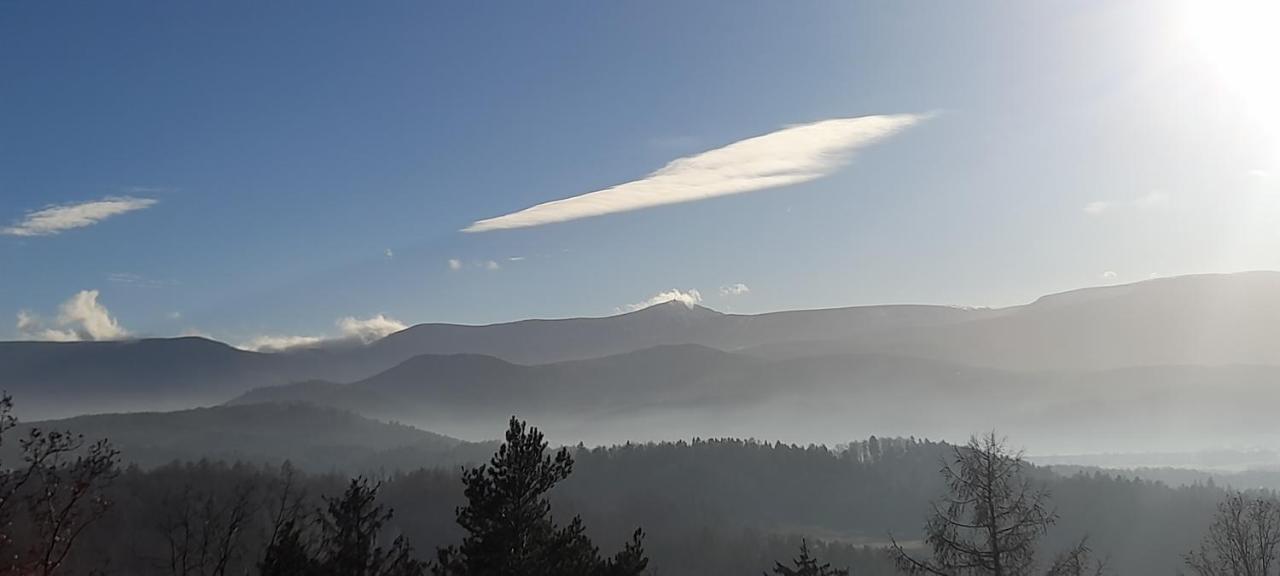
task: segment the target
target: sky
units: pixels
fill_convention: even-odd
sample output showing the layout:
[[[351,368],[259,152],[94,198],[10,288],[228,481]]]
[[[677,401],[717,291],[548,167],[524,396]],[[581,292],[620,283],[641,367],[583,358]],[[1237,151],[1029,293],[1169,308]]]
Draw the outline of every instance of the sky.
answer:
[[[0,339],[99,339],[196,334],[254,349],[344,335],[367,339],[419,322],[488,323],[535,317],[600,316],[674,298],[734,313],[887,303],[1005,306],[1066,289],[1180,274],[1280,268],[1280,83],[1267,63],[1280,47],[1267,28],[1280,14],[1261,1],[743,2],[222,2],[0,2]]]

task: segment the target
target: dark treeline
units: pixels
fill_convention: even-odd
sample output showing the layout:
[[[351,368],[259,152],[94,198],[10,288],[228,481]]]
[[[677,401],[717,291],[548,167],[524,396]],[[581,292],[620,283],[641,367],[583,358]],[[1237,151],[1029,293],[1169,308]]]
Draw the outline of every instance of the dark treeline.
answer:
[[[604,551],[621,550],[638,526],[644,529],[650,571],[661,575],[758,574],[784,559],[793,558],[804,534],[815,557],[856,574],[894,574],[894,563],[883,551],[891,534],[909,546],[918,539],[931,502],[946,491],[938,471],[953,451],[951,445],[912,439],[874,439],[835,449],[735,440],[702,440],[573,450],[574,472],[549,494],[554,516],[561,523],[579,514],[594,542]],[[200,527],[185,538],[188,556],[200,557],[200,543],[213,542],[238,507],[250,517],[240,523],[226,574],[252,573],[270,537],[272,511],[286,482],[281,469],[254,465],[201,462],[170,465],[151,470],[125,468],[108,489],[114,507],[83,535],[70,574],[99,569],[105,574],[214,574],[210,569],[173,570],[174,526]],[[1116,574],[1172,574],[1184,566],[1184,554],[1199,543],[1226,491],[1212,486],[1171,487],[1158,483],[1098,474],[1059,477],[1042,468],[1027,467],[1027,474],[1046,485],[1059,521],[1041,542],[1045,556],[1073,546],[1087,535],[1094,553]],[[403,535],[423,560],[432,559],[435,548],[459,543],[465,534],[455,521],[455,511],[465,503],[461,469],[393,472],[379,478],[378,503],[395,512],[382,534],[387,541]],[[292,485],[308,510],[322,507],[324,497],[343,493],[348,476],[292,473]]]

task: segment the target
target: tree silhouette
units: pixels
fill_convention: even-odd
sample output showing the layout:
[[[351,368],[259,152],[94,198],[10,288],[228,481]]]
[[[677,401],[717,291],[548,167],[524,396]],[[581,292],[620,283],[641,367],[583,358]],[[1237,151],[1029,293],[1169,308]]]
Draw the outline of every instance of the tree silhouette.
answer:
[[[833,569],[829,563],[819,564],[818,560],[810,555],[807,540],[802,539],[799,554],[792,562],[795,567],[788,567],[777,561],[773,570],[774,574],[781,576],[848,576],[849,572],[847,569]]]
[[[394,513],[375,502],[380,484],[371,484],[362,476],[351,480],[342,496],[334,498],[326,498],[326,509],[318,516],[321,536],[318,565],[319,573],[326,576],[410,576],[424,574],[426,565],[412,557],[412,549],[402,537],[397,537],[387,549],[379,544],[382,528]]]
[[[272,517],[272,529],[258,566],[260,576],[307,576],[318,573],[319,567],[306,540],[303,507],[303,495],[295,488],[296,474],[291,464],[287,462],[281,467],[280,492],[278,503]]]
[[[1238,492],[1229,494],[1219,505],[1217,513],[1200,548],[1184,557],[1185,563],[1198,576],[1273,576],[1280,572],[1280,565],[1277,561],[1277,553],[1280,548],[1280,503],[1273,499],[1264,497],[1250,498]]]
[[[58,573],[85,529],[104,516],[112,504],[105,490],[118,473],[119,452],[105,440],[88,443],[83,435],[62,431],[31,428],[19,442],[23,460],[18,466],[0,467],[0,547],[4,560],[0,567],[0,574],[47,575]],[[17,419],[12,415],[13,403],[11,396],[0,393],[0,445],[5,434],[17,425]],[[15,541],[15,516],[21,514],[22,541]]]
[[[598,550],[586,535],[580,517],[575,517],[565,526],[557,527],[551,516],[551,509],[546,493],[572,473],[573,461],[567,450],[561,449],[553,455],[547,455],[547,444],[539,431],[512,416],[504,442],[488,464],[466,471],[463,476],[467,504],[457,510],[457,522],[467,533],[460,545],[440,549],[434,572],[442,576],[622,576],[641,573],[647,564],[642,545],[643,532],[636,532],[631,543],[610,560],[602,560]]]
[[[1021,455],[1012,452],[991,432],[980,439],[972,438],[965,448],[955,447],[953,461],[945,465],[941,472],[949,494],[941,503],[933,502],[933,512],[925,527],[925,541],[932,550],[932,559],[919,560],[908,554],[895,538],[892,543],[892,550],[900,569],[910,574],[929,574],[938,576],[1022,576],[1033,574],[1037,571],[1036,553],[1038,541],[1056,520],[1056,512],[1050,509],[1047,490],[1037,486],[1026,476]],[[1090,562],[1088,548],[1082,540],[1075,548],[1057,557],[1045,573],[1054,576],[1066,576],[1102,571],[1102,564]]]

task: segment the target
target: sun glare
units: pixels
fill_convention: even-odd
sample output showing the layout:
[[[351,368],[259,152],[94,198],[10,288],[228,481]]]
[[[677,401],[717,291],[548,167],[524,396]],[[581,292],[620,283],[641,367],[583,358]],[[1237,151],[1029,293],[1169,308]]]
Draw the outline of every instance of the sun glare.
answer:
[[[1273,134],[1280,133],[1280,45],[1280,0],[1189,0],[1185,14],[1187,25],[1204,57],[1219,73],[1224,81],[1237,91]]]

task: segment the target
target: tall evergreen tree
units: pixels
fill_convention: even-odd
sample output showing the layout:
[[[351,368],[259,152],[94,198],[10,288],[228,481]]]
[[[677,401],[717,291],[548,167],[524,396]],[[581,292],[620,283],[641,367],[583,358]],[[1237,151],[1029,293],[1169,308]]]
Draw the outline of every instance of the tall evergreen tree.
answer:
[[[320,568],[306,544],[302,529],[297,519],[288,519],[275,528],[276,533],[267,545],[262,559],[258,565],[260,576],[318,576]]]
[[[848,576],[849,572],[847,569],[835,569],[828,563],[821,563],[815,558],[811,556],[806,540],[802,540],[799,555],[792,561],[793,567],[786,566],[779,562],[775,563],[773,573],[782,576]]]
[[[326,499],[326,509],[320,517],[321,541],[320,546],[319,573],[325,576],[415,576],[425,573],[425,564],[413,558],[412,549],[402,537],[397,537],[388,549],[379,544],[381,530],[393,513],[375,502],[379,484],[371,485],[365,478],[354,478],[341,497]]]
[[[466,471],[463,478],[468,503],[457,511],[457,521],[467,533],[460,546],[439,549],[435,574],[445,576],[627,576],[641,573],[647,564],[641,543],[642,533],[637,530],[632,542],[614,558],[603,560],[597,548],[586,535],[582,520],[575,516],[566,526],[556,527],[546,493],[572,473],[573,461],[567,450],[561,449],[553,455],[547,455],[547,444],[539,431],[512,416],[504,442],[488,464]]]

